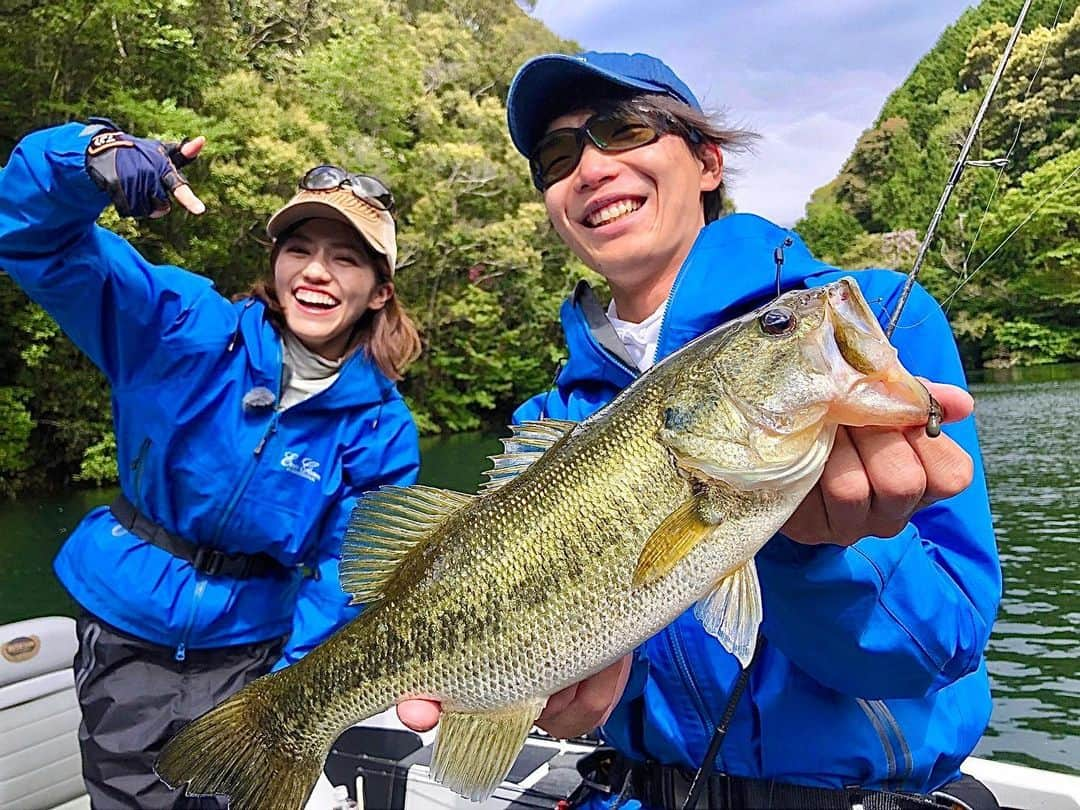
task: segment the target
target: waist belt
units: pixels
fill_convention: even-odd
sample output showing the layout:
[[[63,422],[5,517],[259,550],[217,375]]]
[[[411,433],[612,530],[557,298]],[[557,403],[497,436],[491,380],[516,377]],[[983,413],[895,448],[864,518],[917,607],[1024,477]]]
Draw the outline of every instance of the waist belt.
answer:
[[[970,810],[970,805],[946,795],[926,795],[848,788],[835,789],[804,786],[767,780],[756,780],[714,772],[702,777],[707,783],[698,803],[698,810],[856,810]],[[646,807],[679,810],[684,807],[695,773],[673,766],[666,766],[651,762],[635,763],[616,755],[610,750],[601,749],[578,763],[586,786],[621,796],[615,806],[632,797]]]
[[[240,579],[287,573],[294,571],[267,554],[261,553],[254,554],[230,553],[192,543],[169,532],[139,512],[121,492],[109,506],[110,511],[120,524],[141,539],[191,564],[196,570],[211,576],[222,576]]]

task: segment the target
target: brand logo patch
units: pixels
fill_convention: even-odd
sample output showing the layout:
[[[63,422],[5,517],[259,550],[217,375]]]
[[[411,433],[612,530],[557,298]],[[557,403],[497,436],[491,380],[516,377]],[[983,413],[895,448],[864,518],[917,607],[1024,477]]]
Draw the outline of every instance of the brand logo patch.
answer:
[[[87,155],[92,157],[114,148],[123,147],[132,147],[135,145],[129,140],[127,140],[123,133],[115,131],[104,131],[92,137],[87,150]]]
[[[316,470],[320,465],[318,461],[306,457],[298,461],[300,454],[292,451],[286,451],[283,456],[280,464],[282,468],[309,481],[314,482],[321,480],[321,476]]]
[[[36,636],[21,636],[9,640],[0,647],[0,655],[10,663],[20,663],[30,660],[38,654],[41,646],[40,638]]]

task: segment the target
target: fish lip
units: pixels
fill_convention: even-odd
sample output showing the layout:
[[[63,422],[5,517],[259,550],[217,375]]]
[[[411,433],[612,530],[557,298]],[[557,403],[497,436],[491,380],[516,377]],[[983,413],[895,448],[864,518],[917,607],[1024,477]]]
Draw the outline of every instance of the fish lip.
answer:
[[[926,387],[904,368],[893,345],[889,343],[879,323],[865,304],[854,280],[844,277],[825,296],[827,340],[831,346],[824,352],[830,373],[837,379],[847,379],[842,395],[831,410],[839,417],[843,414],[842,423],[853,426],[872,424],[910,426],[927,423],[932,413],[932,404]],[[879,408],[886,401],[894,406],[887,411]]]

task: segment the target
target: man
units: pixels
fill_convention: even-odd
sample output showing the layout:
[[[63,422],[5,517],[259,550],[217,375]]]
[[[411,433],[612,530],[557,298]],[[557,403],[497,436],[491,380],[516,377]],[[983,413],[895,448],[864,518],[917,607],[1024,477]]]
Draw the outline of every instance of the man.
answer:
[[[990,696],[984,654],[1000,596],[1001,580],[969,396],[949,326],[933,299],[916,287],[894,339],[904,365],[922,376],[954,385],[927,384],[945,410],[946,434],[932,439],[921,430],[841,429],[820,483],[756,559],[766,608],[759,654],[746,673],[689,612],[622,661],[551,698],[537,723],[556,736],[573,736],[597,726],[619,756],[598,774],[610,786],[585,798],[586,806],[679,806],[696,769],[704,767],[709,807],[828,807],[890,800],[898,808],[942,788],[979,808],[996,806],[988,790],[959,776],[958,765],[972,751],[990,716]],[[560,237],[583,262],[606,279],[613,297],[605,315],[587,285],[580,285],[561,312],[570,355],[553,388],[521,405],[514,419],[583,419],[608,402],[639,373],[701,333],[770,299],[779,288],[820,286],[845,274],[814,260],[796,234],[749,214],[719,218],[725,150],[745,148],[748,134],[724,129],[707,117],[692,92],[666,64],[645,54],[587,53],[574,56],[551,54],[531,60],[516,75],[508,97],[509,126]],[[903,276],[874,269],[852,273],[884,323],[895,306]],[[438,706],[410,700],[398,712],[415,729],[434,724]],[[721,742],[717,756],[703,765],[710,744]],[[844,788],[889,792],[888,799]]]

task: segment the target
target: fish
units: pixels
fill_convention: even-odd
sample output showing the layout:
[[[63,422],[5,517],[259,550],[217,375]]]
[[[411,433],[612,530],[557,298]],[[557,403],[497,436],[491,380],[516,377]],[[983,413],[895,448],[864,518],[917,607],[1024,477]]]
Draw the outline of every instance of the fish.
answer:
[[[548,696],[609,666],[692,607],[703,626],[746,666],[752,657],[764,608],[753,555],[776,533],[819,479],[840,425],[926,426],[933,403],[925,387],[902,366],[853,278],[846,277],[824,287],[789,291],[760,308],[703,334],[641,375],[606,406],[580,423],[543,419],[516,425],[476,495],[422,486],[382,488],[359,499],[343,542],[339,581],[363,611],[296,664],[253,682],[184,728],[166,744],[155,766],[170,787],[185,786],[189,794],[228,794],[233,810],[297,810],[304,806],[334,740],[344,729],[407,698],[427,697],[443,705],[430,767],[433,779],[473,801],[488,798],[509,772]]]

